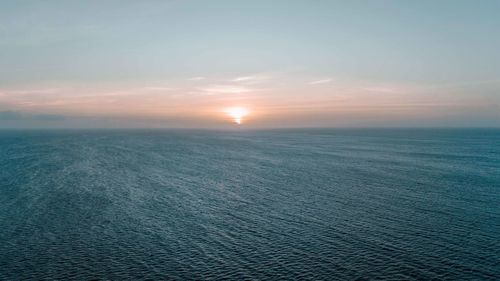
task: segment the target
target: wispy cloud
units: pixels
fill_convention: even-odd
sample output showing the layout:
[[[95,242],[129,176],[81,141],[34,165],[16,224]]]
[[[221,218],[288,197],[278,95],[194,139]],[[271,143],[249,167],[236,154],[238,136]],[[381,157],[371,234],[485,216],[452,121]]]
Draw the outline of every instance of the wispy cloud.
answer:
[[[166,87],[150,86],[149,87],[145,87],[138,90],[151,91],[172,91],[179,90],[176,88]]]
[[[500,84],[500,79],[492,79],[488,80],[477,80],[463,81],[451,83],[433,84],[429,85],[429,87],[434,88],[458,88],[462,87],[479,86],[485,85],[485,86],[489,85],[493,86],[499,84]]]
[[[204,92],[211,93],[213,93],[232,94],[245,93],[252,91],[252,89],[246,87],[230,85],[212,85],[207,87],[201,88],[198,89],[202,91]]]
[[[3,91],[3,95],[21,95],[40,94],[52,94],[61,92],[61,91],[65,89],[59,88],[42,88],[38,89],[27,89],[9,90],[5,90]]]
[[[252,80],[255,78],[251,76],[245,76],[243,77],[238,77],[234,79],[233,79],[230,81],[236,82],[240,82]]]
[[[258,83],[271,79],[271,77],[270,76],[262,75],[258,74],[260,75],[241,76],[233,79],[229,81],[234,82],[249,84],[254,84]]]
[[[404,89],[400,87],[380,86],[371,86],[367,87],[361,87],[360,90],[365,91],[371,92],[386,93],[400,93],[406,91],[404,90],[408,91],[408,89]]]
[[[311,85],[326,84],[332,82],[333,79],[327,78],[329,79],[324,79],[312,81],[307,84]]]
[[[35,114],[16,111],[0,111],[0,120],[4,121],[25,120],[44,120],[48,121],[55,120],[64,120],[66,116],[51,114]]]
[[[192,77],[185,80],[192,81],[199,81],[207,79],[205,78],[207,77],[203,77],[199,76],[200,77]]]

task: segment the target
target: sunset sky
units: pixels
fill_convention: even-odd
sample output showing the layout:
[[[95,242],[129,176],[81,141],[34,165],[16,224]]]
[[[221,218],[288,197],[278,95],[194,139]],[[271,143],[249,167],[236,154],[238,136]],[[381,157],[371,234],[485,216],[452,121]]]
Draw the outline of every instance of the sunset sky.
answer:
[[[0,128],[91,127],[269,128],[276,127],[369,127],[500,126],[500,1],[381,1],[288,1],[181,1],[140,0],[58,1],[0,1]]]

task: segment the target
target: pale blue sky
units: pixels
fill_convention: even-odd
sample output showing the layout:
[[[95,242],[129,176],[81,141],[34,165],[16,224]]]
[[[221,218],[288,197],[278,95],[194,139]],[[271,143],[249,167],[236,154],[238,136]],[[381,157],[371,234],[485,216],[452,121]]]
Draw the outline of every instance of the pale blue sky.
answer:
[[[0,120],[0,127],[19,126],[63,126],[59,118],[36,118],[47,115],[64,116],[64,126],[87,124],[85,120],[113,120],[111,124],[122,126],[207,126],[206,116],[211,115],[217,106],[245,105],[256,111],[255,126],[426,126],[500,126],[500,16],[500,1],[194,1],[162,1],[156,0],[108,1],[8,1],[0,0],[0,111],[8,112],[9,120]],[[17,121],[11,116],[24,115]],[[214,127],[223,124],[213,121]],[[199,108],[195,115],[192,108]]]

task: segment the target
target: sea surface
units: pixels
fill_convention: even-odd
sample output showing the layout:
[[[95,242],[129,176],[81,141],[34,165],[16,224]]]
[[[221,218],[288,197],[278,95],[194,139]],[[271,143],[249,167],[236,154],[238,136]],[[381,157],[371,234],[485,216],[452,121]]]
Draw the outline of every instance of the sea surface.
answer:
[[[500,280],[500,130],[488,129],[312,129],[306,130],[233,131],[176,130],[108,130],[0,131],[0,280],[91,280],[251,279],[258,280],[294,279],[307,280]]]

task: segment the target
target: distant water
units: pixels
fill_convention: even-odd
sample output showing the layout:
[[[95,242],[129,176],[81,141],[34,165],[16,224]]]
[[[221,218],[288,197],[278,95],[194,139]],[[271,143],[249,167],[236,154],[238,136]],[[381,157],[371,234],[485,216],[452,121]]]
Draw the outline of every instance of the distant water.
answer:
[[[398,280],[491,280],[500,279],[500,130],[289,130],[250,132],[171,131],[0,131],[0,280],[89,279],[133,280],[150,279],[258,279],[371,280],[376,278]]]

